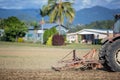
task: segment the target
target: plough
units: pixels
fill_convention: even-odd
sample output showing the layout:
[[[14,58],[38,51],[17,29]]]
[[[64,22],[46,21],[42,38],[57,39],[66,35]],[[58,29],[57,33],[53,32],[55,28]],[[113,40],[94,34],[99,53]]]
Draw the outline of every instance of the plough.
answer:
[[[76,52],[76,50],[74,50],[69,53],[59,61],[58,61],[56,65],[52,66],[52,69],[56,71],[61,71],[71,69],[76,69],[74,70],[82,69],[80,70],[94,69],[102,68],[102,67],[101,63],[97,60],[95,59],[96,49],[93,49],[90,51],[81,58],[77,57]],[[72,54],[72,59],[67,59],[66,61],[66,58],[70,55]]]

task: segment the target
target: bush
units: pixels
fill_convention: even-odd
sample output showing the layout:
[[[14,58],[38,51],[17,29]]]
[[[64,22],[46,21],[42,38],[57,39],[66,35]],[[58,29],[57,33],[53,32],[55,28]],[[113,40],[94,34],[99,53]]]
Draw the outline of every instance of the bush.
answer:
[[[24,39],[22,38],[18,38],[17,42],[24,42]]]
[[[15,42],[17,40],[10,35],[3,35],[1,39],[3,41],[8,41]]]
[[[48,38],[46,45],[52,46],[52,37],[54,36],[52,36]]]
[[[2,37],[0,37],[0,41],[2,41]]]
[[[64,45],[64,37],[61,35],[57,34],[53,36],[52,40],[52,44],[55,46],[59,46]]]

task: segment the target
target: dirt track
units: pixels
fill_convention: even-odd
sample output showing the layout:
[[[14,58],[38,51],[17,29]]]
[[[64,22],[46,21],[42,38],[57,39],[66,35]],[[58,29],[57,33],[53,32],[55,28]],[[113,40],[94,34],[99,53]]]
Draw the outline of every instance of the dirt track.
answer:
[[[16,47],[8,47],[4,48],[0,47],[0,80],[119,80],[120,78],[120,73],[118,72],[109,72],[101,70],[82,71],[70,71],[54,72],[56,71],[51,70],[51,66],[53,65],[60,59],[65,55],[71,51],[71,49],[64,49],[52,48],[48,48],[30,47],[18,47],[14,46]],[[81,56],[89,50],[78,50],[78,52]]]

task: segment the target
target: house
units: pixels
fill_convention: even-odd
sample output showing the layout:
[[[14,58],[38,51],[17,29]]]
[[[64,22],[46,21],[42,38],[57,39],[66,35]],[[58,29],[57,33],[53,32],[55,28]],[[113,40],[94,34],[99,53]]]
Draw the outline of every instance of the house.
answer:
[[[28,32],[27,31],[26,35],[24,39],[27,41],[38,41],[36,42],[41,41],[42,37],[42,34],[44,34],[44,31],[53,27],[56,27],[56,30],[60,31],[59,30],[59,25],[55,24],[45,24],[43,25],[43,29],[42,31],[40,27],[36,30],[35,31],[33,26],[29,27]],[[65,26],[61,25],[60,27],[61,29],[60,28],[61,31],[59,32],[63,35],[65,35],[68,31],[68,30]]]
[[[41,36],[43,32],[44,34],[44,30],[41,30],[39,26],[39,28],[35,30],[33,26],[30,26],[27,33],[26,34],[24,38],[25,41],[33,41],[31,42],[36,41],[34,42],[39,41],[41,40]]]
[[[67,41],[70,43],[74,42],[75,43],[94,43],[95,41],[95,44],[97,40],[100,40],[106,37],[111,34],[113,34],[113,31],[111,30],[107,30],[93,29],[84,29],[77,32],[73,33],[67,33]]]
[[[44,24],[43,26],[45,30],[48,29],[53,28],[51,27],[56,27],[56,30],[59,32],[60,29],[60,34],[62,35],[66,35],[67,31],[68,33],[68,28],[66,26],[62,25],[61,24],[59,28],[59,25],[54,23],[52,24]]]

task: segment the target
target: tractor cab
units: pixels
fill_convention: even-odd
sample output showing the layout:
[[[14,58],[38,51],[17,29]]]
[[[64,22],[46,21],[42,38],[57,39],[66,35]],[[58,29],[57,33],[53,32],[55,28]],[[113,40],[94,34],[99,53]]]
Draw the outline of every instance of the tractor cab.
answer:
[[[117,14],[115,17],[115,22],[113,32],[114,32],[114,36],[118,35],[119,34],[120,36],[120,14]]]

